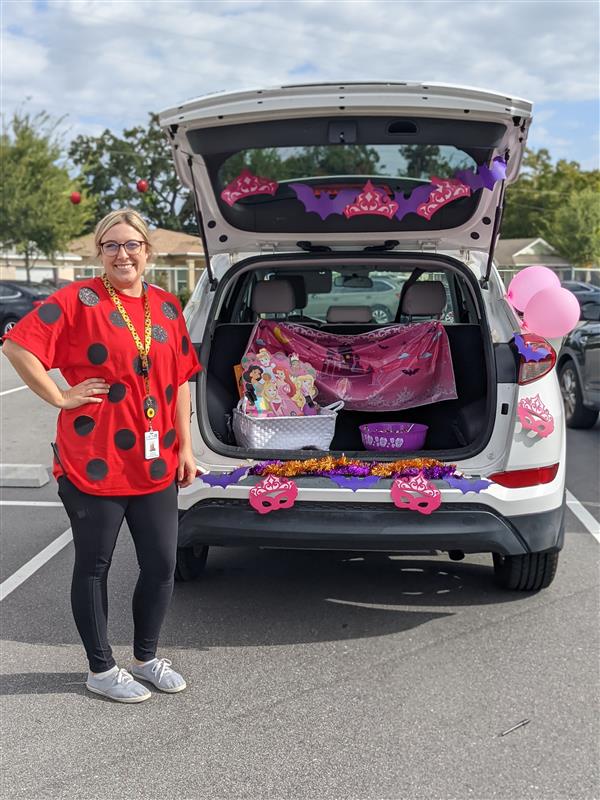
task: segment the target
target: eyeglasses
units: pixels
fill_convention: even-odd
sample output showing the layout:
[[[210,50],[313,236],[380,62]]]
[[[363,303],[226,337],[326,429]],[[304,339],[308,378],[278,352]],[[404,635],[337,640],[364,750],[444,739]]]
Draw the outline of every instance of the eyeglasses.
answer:
[[[119,252],[121,246],[127,254],[136,254],[140,252],[142,245],[146,243],[143,241],[130,240],[123,243],[118,243],[114,241],[109,241],[100,243],[100,249],[103,254],[109,256],[116,256]]]

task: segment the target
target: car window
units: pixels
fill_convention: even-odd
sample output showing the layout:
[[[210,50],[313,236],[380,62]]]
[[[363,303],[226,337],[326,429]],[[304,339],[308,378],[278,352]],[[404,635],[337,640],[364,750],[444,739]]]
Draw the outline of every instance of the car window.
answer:
[[[31,295],[42,298],[48,297],[53,293],[54,289],[47,286],[42,285],[38,286],[30,286],[32,285],[26,287],[26,292]]]
[[[15,288],[11,286],[4,285],[0,285],[0,298],[7,299],[15,299],[23,295]]]

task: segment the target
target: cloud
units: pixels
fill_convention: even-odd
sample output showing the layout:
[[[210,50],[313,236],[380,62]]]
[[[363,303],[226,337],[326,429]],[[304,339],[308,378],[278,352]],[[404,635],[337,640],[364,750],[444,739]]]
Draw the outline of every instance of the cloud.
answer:
[[[86,130],[85,118],[104,119],[104,126],[116,128],[146,122],[147,113],[211,91],[310,80],[412,80],[462,84],[498,90],[538,102],[598,100],[598,45],[596,39],[599,8],[595,2],[421,2],[285,2],[222,2],[218,4],[155,0],[151,1],[57,0],[50,4],[24,1],[4,4],[2,83],[5,110],[16,108],[30,95],[33,111],[43,108],[59,117],[66,113],[77,130]]]

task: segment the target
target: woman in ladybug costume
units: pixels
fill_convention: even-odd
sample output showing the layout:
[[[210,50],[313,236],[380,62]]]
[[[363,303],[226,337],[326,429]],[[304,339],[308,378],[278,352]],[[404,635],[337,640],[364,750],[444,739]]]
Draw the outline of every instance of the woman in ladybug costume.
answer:
[[[89,690],[121,702],[141,702],[152,695],[135,677],[165,692],[179,692],[187,686],[182,676],[171,668],[169,659],[155,657],[159,634],[172,594],[177,542],[177,486],[189,486],[195,478],[196,467],[191,448],[189,378],[200,369],[177,299],[158,287],[146,283],[142,277],[151,251],[147,225],[137,212],[128,209],[111,212],[96,227],[95,244],[104,269],[103,276],[76,282],[60,290],[19,322],[5,338],[3,350],[23,380],[40,398],[60,409],[54,453],[54,474],[70,521],[76,550],[71,595],[74,618],[88,657],[89,671],[86,685]],[[122,521],[126,519],[134,540],[140,571],[133,598],[134,635],[133,660],[130,671],[117,667],[107,637],[107,574]],[[61,390],[46,372],[58,367],[70,387]]]

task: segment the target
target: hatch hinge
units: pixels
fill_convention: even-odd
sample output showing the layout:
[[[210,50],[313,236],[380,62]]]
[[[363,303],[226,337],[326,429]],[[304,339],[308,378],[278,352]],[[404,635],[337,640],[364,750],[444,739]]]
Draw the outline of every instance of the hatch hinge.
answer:
[[[296,244],[299,248],[307,252],[332,252],[332,247],[325,245],[316,245],[309,241],[298,241]]]
[[[399,240],[387,240],[380,244],[367,246],[363,248],[363,252],[379,252],[388,251],[392,250],[399,245]]]

